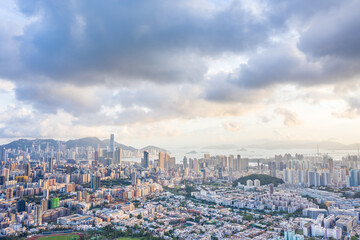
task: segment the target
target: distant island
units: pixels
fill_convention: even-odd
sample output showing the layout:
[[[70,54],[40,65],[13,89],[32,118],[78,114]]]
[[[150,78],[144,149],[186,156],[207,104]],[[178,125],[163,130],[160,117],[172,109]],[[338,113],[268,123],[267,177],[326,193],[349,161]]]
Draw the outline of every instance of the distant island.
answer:
[[[231,144],[224,144],[222,145],[216,145],[203,147],[203,149],[208,149],[221,150],[225,150],[234,149],[238,148],[238,146]]]
[[[247,180],[253,180],[257,179],[260,180],[260,185],[267,185],[272,183],[274,186],[278,186],[280,184],[284,183],[284,181],[282,179],[263,174],[250,174],[252,175],[245,176],[233,181],[233,187],[239,186],[238,185],[238,183],[245,185]]]
[[[187,154],[197,154],[197,152],[195,151],[191,151],[189,152],[185,153]]]
[[[245,148],[242,148],[238,149],[238,151],[247,151],[247,149]]]

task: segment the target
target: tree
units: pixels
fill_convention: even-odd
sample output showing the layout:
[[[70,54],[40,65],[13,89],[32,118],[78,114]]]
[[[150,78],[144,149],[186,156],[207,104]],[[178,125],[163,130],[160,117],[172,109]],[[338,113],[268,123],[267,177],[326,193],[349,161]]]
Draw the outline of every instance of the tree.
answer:
[[[137,219],[142,219],[142,215],[140,213],[138,216],[137,214]]]

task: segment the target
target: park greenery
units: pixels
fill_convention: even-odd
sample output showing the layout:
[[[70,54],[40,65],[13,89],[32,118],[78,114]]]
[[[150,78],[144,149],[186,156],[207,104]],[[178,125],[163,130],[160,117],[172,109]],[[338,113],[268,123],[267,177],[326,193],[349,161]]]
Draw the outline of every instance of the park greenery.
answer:
[[[260,185],[267,185],[272,183],[274,186],[278,186],[279,184],[283,184],[284,182],[282,179],[263,174],[250,174],[252,175],[245,176],[238,179],[233,182],[233,187],[239,186],[238,185],[238,183],[245,185],[246,185],[247,180],[251,180],[253,181],[256,179],[260,180]]]

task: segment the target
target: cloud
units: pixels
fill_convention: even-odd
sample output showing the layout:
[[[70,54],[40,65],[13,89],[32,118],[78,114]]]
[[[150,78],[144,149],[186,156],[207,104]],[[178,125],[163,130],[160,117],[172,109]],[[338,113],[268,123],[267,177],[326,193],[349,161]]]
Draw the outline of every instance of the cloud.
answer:
[[[156,125],[165,121],[204,118],[223,118],[229,116],[240,116],[263,109],[277,101],[277,106],[302,96],[307,100],[325,99],[318,86],[330,86],[335,92],[326,95],[326,99],[341,98],[349,102],[349,112],[354,116],[357,108],[346,92],[336,95],[336,91],[358,81],[360,73],[359,27],[360,18],[356,10],[360,8],[357,1],[322,0],[309,3],[300,0],[288,1],[282,0],[228,1],[194,0],[174,1],[156,0],[151,2],[145,1],[99,2],[94,0],[49,2],[40,0],[34,1],[19,0],[16,4],[5,6],[6,11],[0,11],[0,17],[7,20],[0,23],[0,77],[10,83],[5,86],[0,81],[0,88],[15,94],[17,107],[10,107],[4,112],[15,119],[14,123],[4,119],[3,136],[33,135],[38,136],[56,134],[58,127],[64,133],[71,134],[71,125],[80,129],[77,135],[105,125],[120,128],[144,124],[148,125],[149,133],[158,131]],[[276,110],[276,114],[282,117],[286,126],[295,126],[301,123],[295,113],[283,107]],[[287,100],[276,95],[279,87],[290,84],[297,92],[306,92]],[[240,124],[221,119],[222,127],[231,131],[240,130]],[[25,109],[32,112],[21,119],[16,112],[21,113]],[[179,130],[169,128],[168,135],[176,135]],[[263,122],[269,121],[264,114]],[[23,126],[17,123],[23,121]]]
[[[108,91],[104,90],[100,87],[95,88],[93,87],[80,87],[69,84],[49,81],[38,81],[40,82],[17,84],[15,90],[16,98],[26,104],[32,105],[36,109],[44,113],[51,113],[55,114],[58,110],[63,110],[75,116],[79,116],[83,113],[88,113],[93,114],[99,111],[102,104],[105,104],[107,99],[109,98]]]
[[[330,11],[324,12],[316,15],[310,25],[302,34],[299,43],[299,48],[308,54],[313,57],[332,57],[346,59],[353,61],[360,58],[360,48],[359,44],[360,38],[360,17],[354,9],[358,9],[360,5],[359,1],[346,1],[337,8]]]
[[[281,108],[279,108],[275,110],[275,113],[283,117],[283,124],[288,127],[293,127],[297,126],[301,124],[301,119],[300,121],[296,113],[291,111],[287,109]]]
[[[238,122],[223,122],[222,127],[223,125],[223,128],[230,132],[236,132],[240,131],[241,127],[241,124]]]
[[[251,50],[266,40],[272,27],[267,21],[260,21],[236,0],[222,6],[214,5],[209,1],[203,1],[205,8],[201,7],[197,2],[191,0],[170,2],[161,0],[151,2],[145,1],[106,2],[100,3],[96,1],[63,1],[59,3],[51,3],[47,1],[36,1],[32,6],[26,1],[19,1],[19,7],[24,15],[38,18],[24,28],[24,34],[17,37],[20,47],[20,59],[23,63],[27,73],[43,76],[56,81],[68,82],[85,85],[106,84],[119,86],[136,81],[149,81],[161,83],[192,82],[199,82],[208,69],[203,61],[204,56],[216,56],[225,52],[243,52]]]

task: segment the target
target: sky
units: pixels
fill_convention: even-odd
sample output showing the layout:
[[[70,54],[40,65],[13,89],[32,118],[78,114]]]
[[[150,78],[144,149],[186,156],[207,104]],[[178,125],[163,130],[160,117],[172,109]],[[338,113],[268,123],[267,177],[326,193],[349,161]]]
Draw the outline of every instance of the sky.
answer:
[[[21,0],[2,0],[0,7],[0,144],[19,138],[43,138],[70,139],[93,136],[103,139],[114,133],[118,142],[137,147],[156,145],[165,147],[200,146],[226,144],[247,145],[261,142],[334,141],[347,144],[360,142],[360,13],[360,0],[317,0],[313,1],[289,0],[184,0],[180,1],[158,0],[117,0],[101,1],[89,0],[35,1]]]

